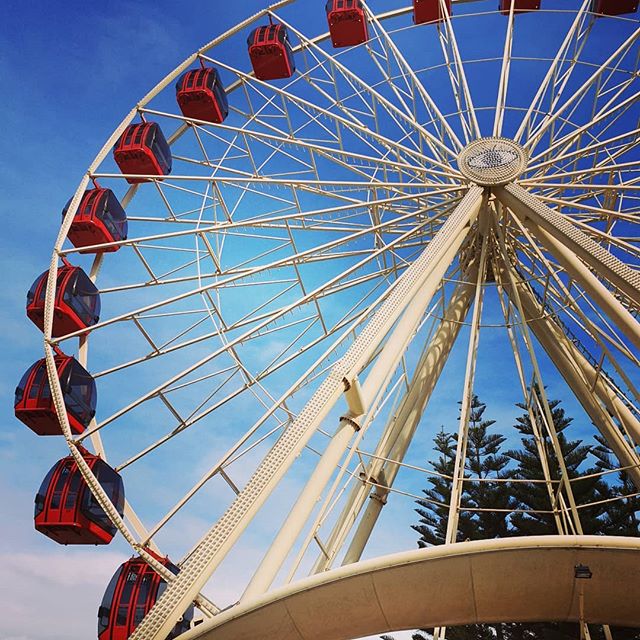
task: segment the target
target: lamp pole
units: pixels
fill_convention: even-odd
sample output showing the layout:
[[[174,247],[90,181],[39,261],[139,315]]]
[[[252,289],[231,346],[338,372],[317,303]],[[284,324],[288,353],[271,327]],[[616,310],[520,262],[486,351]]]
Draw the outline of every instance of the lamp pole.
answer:
[[[584,581],[592,578],[592,573],[588,566],[579,564],[574,567],[574,578],[579,581],[580,585],[579,596],[580,640],[591,640],[588,627],[585,623],[584,614]]]

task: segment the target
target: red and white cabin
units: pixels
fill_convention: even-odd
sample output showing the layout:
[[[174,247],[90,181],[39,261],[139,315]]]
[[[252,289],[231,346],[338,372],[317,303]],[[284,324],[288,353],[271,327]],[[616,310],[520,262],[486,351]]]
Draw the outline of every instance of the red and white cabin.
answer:
[[[638,10],[639,2],[638,0],[592,0],[591,11],[597,14],[614,16],[634,13]]]
[[[514,8],[514,14],[539,10],[541,5],[541,0],[513,0]],[[499,10],[504,15],[509,15],[512,0],[500,0]]]
[[[117,530],[91,492],[82,475],[73,456],[68,456],[57,462],[46,476],[35,498],[34,523],[37,530],[60,544],[108,544],[113,538]],[[124,509],[125,498],[123,481],[119,474],[100,458],[81,448],[82,456],[118,512],[122,516]]]
[[[179,79],[176,85],[176,99],[183,115],[187,118],[219,124],[225,120],[228,114],[228,102],[226,93],[216,69],[212,67],[204,67],[204,68],[187,71]]]
[[[157,600],[166,587],[166,581],[157,573],[140,557],[133,557],[118,568],[107,588],[98,611],[98,640],[127,640]],[[193,606],[190,606],[168,636],[167,640],[172,639],[189,630],[193,616]],[[146,548],[148,553],[168,568],[172,573],[177,574],[179,569],[166,558],[161,557]]]
[[[41,359],[32,365],[23,376],[15,392],[14,411],[17,418],[37,434],[45,436],[62,434],[56,410],[52,400],[45,359]],[[63,394],[64,402],[71,431],[75,434],[82,434],[95,415],[97,400],[96,384],[93,378],[74,357],[59,353],[54,359]]]
[[[295,70],[295,62],[286,27],[281,24],[273,24],[265,26],[258,27],[250,33],[247,41],[249,54],[254,73],[256,78],[264,81],[288,78],[292,76]]]
[[[171,172],[172,164],[172,157],[170,148],[162,131],[156,122],[143,122],[129,125],[125,130],[114,147],[114,159],[123,174],[155,176],[166,176]],[[127,182],[131,184],[149,181],[152,178],[144,178],[126,177]]]
[[[126,239],[128,228],[126,214],[116,196],[110,189],[96,188],[85,191],[78,207],[67,236],[74,247],[78,248],[115,242]],[[119,245],[109,247],[92,249],[81,253],[115,252],[119,249]],[[70,200],[65,207],[62,214],[64,219],[70,205]]]
[[[354,46],[364,43],[369,39],[367,19],[361,0],[328,0],[326,4],[326,12],[332,43],[334,48]]]
[[[52,335],[58,337],[90,327],[98,322],[100,313],[100,298],[97,287],[80,267],[67,264],[58,269],[54,307],[54,315]],[[27,295],[27,315],[42,331],[44,327],[44,310],[46,289],[49,275],[48,271],[40,275],[33,284]]]
[[[440,22],[444,20],[446,16],[441,6],[440,0],[413,0],[413,19],[415,24],[434,23]],[[451,15],[451,0],[445,0],[445,4],[449,15]]]

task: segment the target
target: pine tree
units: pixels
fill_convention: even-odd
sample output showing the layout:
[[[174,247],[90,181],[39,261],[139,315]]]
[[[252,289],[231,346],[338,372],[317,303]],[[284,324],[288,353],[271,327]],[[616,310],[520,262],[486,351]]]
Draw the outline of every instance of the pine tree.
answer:
[[[436,475],[431,476],[428,481],[431,486],[422,490],[426,497],[416,501],[419,506],[416,511],[420,517],[419,524],[410,526],[421,535],[417,545],[422,548],[433,545],[445,544],[448,517],[452,488],[452,477],[454,472],[457,437],[447,432],[442,428],[434,439],[434,448],[438,455],[437,461],[430,463]],[[470,519],[468,515],[462,513],[458,525],[457,541],[461,541],[470,536]]]
[[[612,495],[612,489],[600,476],[588,477],[605,468],[613,468],[606,446],[599,437],[600,447],[592,447],[579,440],[569,440],[563,432],[572,422],[561,407],[557,399],[549,403],[554,425],[569,477],[573,480],[571,486],[577,504],[582,505],[606,499]],[[618,535],[626,535],[635,526],[636,536],[638,523],[634,513],[629,512],[618,502],[597,505],[579,509],[580,520],[584,534],[611,534],[613,529],[618,529]],[[522,450],[506,452],[508,456],[518,463],[514,476],[520,479],[543,480],[544,476],[530,418],[528,412],[516,419],[516,427],[522,436]],[[507,624],[511,640],[573,640],[579,636],[578,625],[565,623]],[[558,533],[552,513],[515,513],[511,519],[514,535],[550,535]],[[550,498],[545,484],[540,482],[515,483],[514,494],[518,501],[520,509],[544,511],[550,509]],[[560,477],[560,467],[549,435],[544,432],[542,444],[549,464],[551,478],[557,481]],[[636,630],[614,629],[613,637],[628,640],[640,638]],[[601,640],[605,637],[601,627],[594,626],[590,628],[591,638]],[[585,468],[593,455],[597,460],[595,465]],[[536,423],[543,425],[541,418],[536,415]],[[525,405],[518,404],[519,408],[526,409]],[[626,489],[619,488],[620,493]]]
[[[606,476],[609,487],[610,498],[625,496],[631,497],[613,501],[607,504],[606,515],[604,523],[603,533],[610,535],[632,536],[636,537],[640,535],[640,521],[638,517],[640,510],[640,497],[635,495],[638,491],[627,472],[621,471],[614,476],[610,475]],[[598,444],[593,450],[594,455],[599,459],[596,465],[602,472],[617,468],[619,464],[608,444],[602,436],[596,434],[595,438]],[[612,476],[617,479],[617,483],[611,481]]]
[[[536,481],[514,483],[513,492],[520,509],[528,510],[528,513],[517,513],[512,516],[511,521],[514,535],[550,535],[558,533],[556,523],[551,508],[551,503],[547,486],[544,482],[544,474],[529,414],[528,412],[516,419],[516,427],[522,436],[522,449],[509,451],[506,455],[518,463],[514,475],[515,479]],[[582,476],[588,476],[598,471],[597,467],[584,468],[593,452],[593,447],[586,445],[580,440],[568,440],[563,431],[571,424],[572,419],[566,415],[558,400],[551,400],[549,405],[553,422],[568,475],[572,480],[571,488],[577,504],[584,504],[604,499],[608,496],[608,489],[605,483],[598,477],[578,479]],[[606,504],[580,509],[580,518],[584,534],[593,534],[602,533],[605,518]],[[548,461],[551,479],[555,481],[552,490],[557,491],[557,482],[561,476],[561,471],[551,438],[546,431],[542,435],[542,445]],[[536,421],[539,426],[543,424],[542,416],[536,415]],[[519,408],[526,409],[526,405],[518,404]]]
[[[509,533],[508,515],[516,504],[510,482],[474,482],[473,478],[482,480],[487,478],[508,479],[514,474],[507,469],[511,458],[501,453],[501,448],[506,439],[503,435],[491,434],[487,431],[496,421],[482,419],[487,405],[480,402],[475,394],[472,399],[469,425],[466,468],[471,479],[466,484],[466,495],[468,506],[481,510],[475,512],[472,519],[473,529],[470,539],[485,539],[506,537]]]
[[[508,512],[515,503],[507,483],[473,482],[474,478],[485,479],[489,477],[506,478],[510,476],[506,468],[511,460],[501,453],[501,447],[505,440],[503,436],[487,432],[496,421],[484,419],[485,406],[474,394],[472,398],[469,422],[465,477],[469,479],[464,484],[461,504],[468,509],[499,509],[499,511],[474,511],[462,510],[459,515],[457,541],[501,537],[507,534]],[[452,477],[454,472],[457,437],[441,429],[434,439],[435,449],[438,453],[438,459],[432,466],[437,475],[429,478],[430,487],[422,490],[427,498],[416,501],[419,506],[416,510],[420,517],[420,523],[411,527],[420,534],[419,547],[444,544],[445,540],[452,486]],[[503,625],[469,625],[447,629],[446,637],[450,640],[504,640]],[[433,630],[421,630],[412,636],[412,640],[425,640]]]
[[[474,396],[472,402],[462,505],[468,509],[499,509],[499,512],[462,510],[456,540],[479,539],[517,535],[552,535],[557,533],[556,521],[550,510],[550,499],[544,475],[528,411],[516,419],[516,427],[521,435],[521,449],[501,453],[505,437],[489,433],[494,421],[484,419],[485,406]],[[637,491],[626,473],[620,472],[616,481],[602,479],[597,472],[617,467],[606,441],[597,436],[598,446],[589,446],[578,440],[569,440],[564,432],[573,420],[565,414],[557,399],[550,402],[552,419],[577,505],[584,505],[617,496],[632,495]],[[420,523],[411,527],[420,534],[419,547],[444,544],[455,460],[457,437],[442,430],[433,439],[438,458],[432,466],[437,475],[428,479],[430,487],[422,490],[426,498],[417,501]],[[513,623],[497,625],[472,625],[447,629],[447,640],[574,640],[580,635],[577,624],[552,623],[526,624]],[[637,535],[639,530],[640,497],[580,508],[580,519],[584,534]],[[560,468],[550,436],[544,431],[541,444],[549,462],[551,479],[557,481],[561,477]],[[638,629],[613,629],[613,636],[622,640],[640,640]],[[519,479],[522,482],[473,482],[473,478],[487,478]],[[433,630],[418,630],[411,640],[429,640]],[[593,640],[604,640],[602,627],[593,626],[589,628]],[[540,416],[536,416],[538,424],[543,425]],[[556,481],[553,485],[554,492],[559,487]],[[528,513],[513,513],[517,509]]]
[[[496,421],[483,419],[486,407],[475,394],[472,398],[469,425],[465,476],[471,480],[465,481],[461,504],[472,509],[493,509],[497,511],[462,511],[459,515],[457,541],[501,537],[508,535],[508,511],[516,504],[508,483],[473,482],[474,478],[485,479],[489,477],[507,478],[511,475],[507,469],[510,459],[499,451],[505,440],[504,436],[487,432]],[[443,544],[445,540],[452,485],[451,478],[454,472],[457,437],[441,429],[434,439],[435,450],[438,454],[438,459],[432,466],[437,475],[429,478],[430,487],[422,490],[427,498],[417,501],[419,506],[416,510],[420,517],[420,523],[411,527],[421,535],[417,544],[421,547]]]

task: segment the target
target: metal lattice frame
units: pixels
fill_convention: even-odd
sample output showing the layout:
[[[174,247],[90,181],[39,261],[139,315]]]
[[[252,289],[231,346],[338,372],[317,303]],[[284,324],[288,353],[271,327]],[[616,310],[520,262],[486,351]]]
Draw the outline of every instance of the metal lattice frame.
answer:
[[[640,490],[638,365],[640,288],[638,234],[639,35],[635,18],[599,19],[590,12],[590,0],[575,3],[570,10],[539,12],[535,17],[505,16],[494,52],[473,57],[459,37],[468,23],[495,20],[495,12],[476,11],[473,0],[459,0],[439,26],[408,27],[410,7],[402,6],[381,13],[365,2],[371,41],[339,53],[329,47],[327,34],[309,36],[292,0],[283,0],[256,14],[195,52],[137,103],[103,147],[77,189],[55,244],[46,294],[45,355],[54,401],[69,448],[96,497],[125,538],[170,584],[132,636],[136,640],[164,638],[191,601],[209,618],[220,611],[201,591],[298,456],[306,450],[318,455],[309,479],[242,596],[242,607],[268,591],[293,549],[285,580],[294,580],[308,550],[318,547],[312,574],[331,568],[346,548],[342,563],[358,562],[389,494],[412,495],[393,485],[400,470],[420,470],[403,460],[461,327],[467,324],[469,337],[446,543],[455,543],[463,487],[465,476],[466,442],[487,290],[494,287],[534,434],[551,438],[561,475],[553,478],[545,449],[538,447],[553,516],[560,534],[581,534],[580,512],[560,450],[538,359],[545,352]],[[110,314],[90,329],[52,340],[54,290],[59,258],[82,259],[65,241],[84,189],[97,181],[121,191],[133,234],[115,255],[99,253],[88,269]],[[122,520],[81,456],[77,445],[88,443],[126,476],[154,458],[163,466],[176,443],[198,444],[197,429],[242,415],[245,427],[213,464],[147,528],[128,503]],[[165,179],[123,189],[124,177],[115,171],[108,155],[126,126],[137,117],[158,120],[170,134],[175,173]],[[101,389],[127,388],[125,405],[111,397],[108,412],[77,438],[70,433],[52,347],[78,339],[80,363],[91,369]],[[230,489],[234,500],[182,559],[177,577],[150,556],[166,528],[215,481]],[[168,98],[177,77],[197,62],[215,65],[227,81],[232,116],[220,126],[184,119]],[[296,43],[298,71],[288,82],[268,83],[255,79],[241,55],[246,30],[268,17],[285,24]],[[461,150],[483,135],[514,139],[528,165],[506,183],[467,179],[456,163]],[[563,20],[567,31],[552,57],[518,53],[520,20]],[[528,102],[520,104],[512,88],[530,64],[542,71]],[[123,446],[118,425],[141,423],[152,412],[159,427]],[[473,94],[475,66],[497,80],[490,106]],[[419,66],[410,45],[417,29],[430,31],[432,60]],[[616,40],[603,49],[601,29],[615,21]],[[126,355],[118,360],[106,345],[124,340]],[[244,466],[261,452],[265,456],[244,479]],[[333,435],[321,428],[329,416],[339,422]],[[340,417],[334,407],[343,395],[349,410]],[[375,446],[364,448],[364,434],[376,433]],[[406,356],[418,341],[420,357],[415,362]]]

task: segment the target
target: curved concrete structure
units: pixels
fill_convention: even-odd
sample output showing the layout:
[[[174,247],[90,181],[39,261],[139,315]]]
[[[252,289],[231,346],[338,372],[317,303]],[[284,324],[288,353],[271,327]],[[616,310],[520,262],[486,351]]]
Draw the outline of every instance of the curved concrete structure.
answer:
[[[579,592],[583,587],[585,622],[640,627],[640,539],[597,536],[540,536],[471,542],[400,553],[350,565],[310,577],[223,612],[181,636],[181,640],[343,640],[399,630],[489,622],[579,621]],[[577,564],[588,565],[594,576],[589,580],[575,580],[574,568]]]

